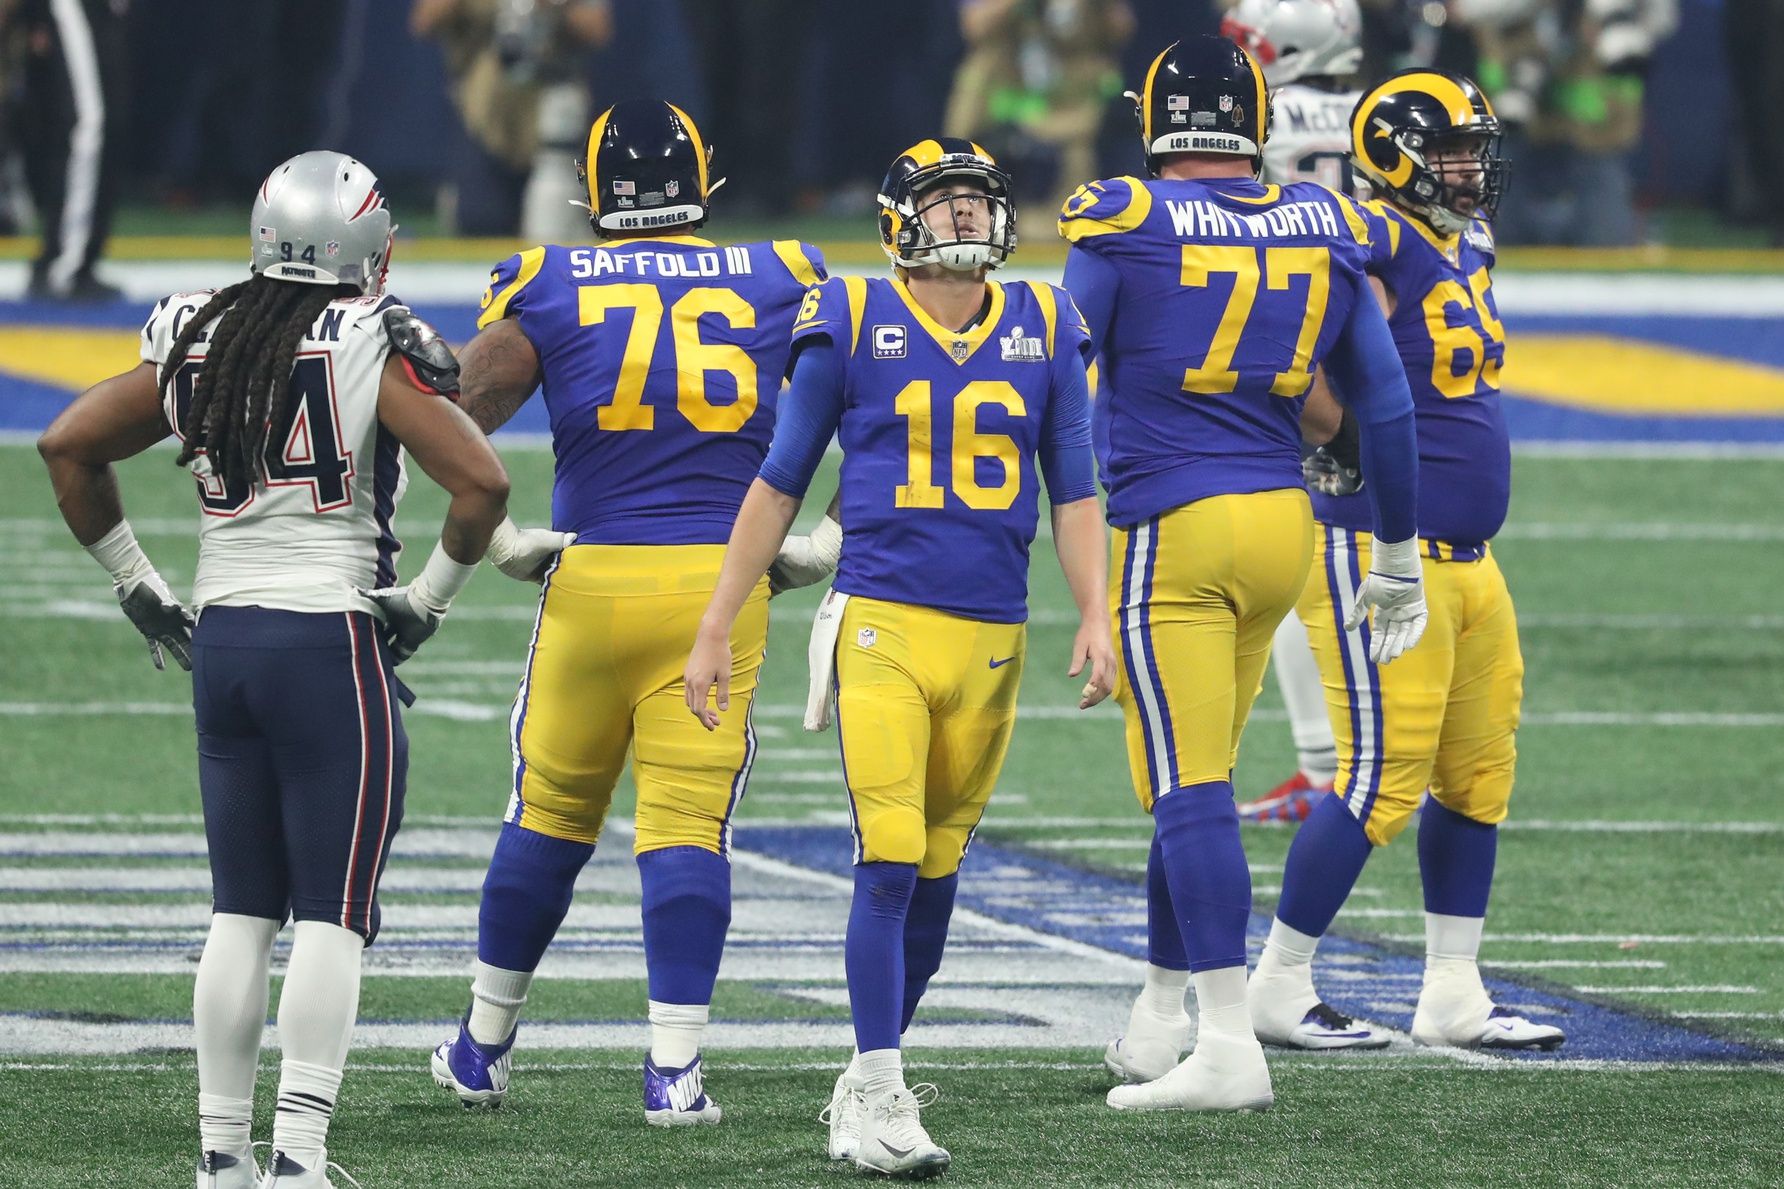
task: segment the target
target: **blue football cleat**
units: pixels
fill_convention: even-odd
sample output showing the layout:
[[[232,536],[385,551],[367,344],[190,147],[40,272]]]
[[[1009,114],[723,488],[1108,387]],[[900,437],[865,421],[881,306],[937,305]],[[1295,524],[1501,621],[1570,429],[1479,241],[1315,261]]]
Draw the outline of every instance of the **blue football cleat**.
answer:
[[[457,1036],[440,1044],[431,1055],[432,1078],[441,1088],[453,1090],[466,1109],[499,1106],[508,1093],[511,1067],[511,1050],[517,1030],[498,1046],[483,1046],[473,1040],[462,1021]]]
[[[685,1068],[666,1070],[659,1068],[647,1055],[643,1067],[644,1105],[647,1123],[656,1126],[681,1126],[718,1123],[722,1115],[721,1107],[704,1092],[701,1058],[698,1054]]]

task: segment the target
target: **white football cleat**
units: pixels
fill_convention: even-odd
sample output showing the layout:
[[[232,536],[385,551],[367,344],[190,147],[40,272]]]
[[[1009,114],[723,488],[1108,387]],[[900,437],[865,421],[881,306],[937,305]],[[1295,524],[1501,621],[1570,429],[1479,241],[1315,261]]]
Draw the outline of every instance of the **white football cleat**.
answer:
[[[201,1156],[197,1168],[196,1189],[256,1189],[260,1181],[260,1174],[249,1148],[238,1152],[205,1151]]]
[[[1413,1040],[1421,1045],[1471,1049],[1536,1050],[1551,1051],[1565,1043],[1565,1032],[1558,1027],[1534,1022],[1508,1009],[1492,1005],[1483,1019],[1471,1012],[1472,1018],[1458,1019],[1427,1005],[1422,995],[1414,1016],[1411,1033]]]
[[[347,1184],[359,1189],[359,1183],[339,1165],[327,1160],[326,1149],[320,1153],[313,1167],[306,1168],[280,1150],[275,1150],[258,1189],[340,1189],[329,1177],[330,1171],[340,1175]]]
[[[1253,1025],[1260,1042],[1287,1048],[1312,1051],[1380,1049],[1390,1045],[1389,1036],[1320,1002],[1306,1012],[1301,1019],[1285,1029],[1259,1022],[1257,1014],[1253,1012]]]
[[[854,1161],[860,1141],[862,1094],[846,1069],[837,1078],[829,1103],[819,1115],[819,1121],[828,1125],[828,1158],[833,1161]]]
[[[913,1089],[899,1088],[874,1095],[864,1095],[860,1107],[860,1126],[855,1162],[858,1168],[910,1179],[927,1179],[944,1173],[951,1161],[947,1150],[934,1143],[920,1122],[920,1106],[935,1101],[936,1091],[933,1085],[923,1084]]]
[[[1114,1086],[1107,1095],[1107,1104],[1116,1110],[1253,1111],[1269,1109],[1274,1101],[1272,1085],[1261,1045],[1254,1039],[1201,1034],[1194,1052],[1162,1077],[1140,1085]]]
[[[1137,1000],[1130,1013],[1127,1030],[1108,1044],[1104,1054],[1104,1066],[1118,1078],[1131,1083],[1147,1082],[1162,1076],[1176,1066],[1188,1044],[1194,1026],[1187,1012],[1181,1010],[1173,1017],[1160,1016]]]

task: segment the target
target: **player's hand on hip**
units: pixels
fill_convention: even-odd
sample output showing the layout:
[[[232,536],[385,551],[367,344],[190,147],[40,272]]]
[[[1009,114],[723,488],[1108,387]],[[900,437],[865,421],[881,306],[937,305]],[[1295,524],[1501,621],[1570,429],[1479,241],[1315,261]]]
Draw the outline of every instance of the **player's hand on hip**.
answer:
[[[826,515],[809,535],[791,535],[787,537],[768,571],[771,597],[789,590],[811,586],[828,579],[835,571],[840,558],[842,543],[841,524]]]
[[[394,663],[400,664],[408,659],[437,631],[447,608],[433,606],[416,595],[414,584],[358,591],[378,607],[384,621],[386,642],[393,655]]]
[[[1067,676],[1076,677],[1088,669],[1087,681],[1081,693],[1078,709],[1087,709],[1105,700],[1114,690],[1117,668],[1108,619],[1100,617],[1082,622],[1075,636],[1072,648],[1072,663]]]
[[[729,639],[703,631],[698,634],[684,671],[685,700],[690,711],[709,730],[716,730],[720,723],[720,713],[729,709],[729,680],[732,660]],[[711,705],[716,700],[716,710]]]
[[[576,534],[545,529],[521,529],[510,520],[505,517],[492,536],[485,557],[505,575],[520,581],[541,582],[545,572],[559,553],[576,541]]]
[[[114,590],[125,614],[147,641],[151,659],[157,670],[165,670],[164,651],[172,656],[181,669],[191,671],[191,633],[196,620],[173,595],[157,572],[150,568],[145,574],[129,582],[114,584]]]
[[[1345,620],[1345,630],[1354,630],[1374,611],[1369,646],[1370,660],[1384,666],[1418,644],[1426,629],[1428,614],[1417,537],[1400,542],[1373,544],[1370,570],[1357,589],[1354,605]]]

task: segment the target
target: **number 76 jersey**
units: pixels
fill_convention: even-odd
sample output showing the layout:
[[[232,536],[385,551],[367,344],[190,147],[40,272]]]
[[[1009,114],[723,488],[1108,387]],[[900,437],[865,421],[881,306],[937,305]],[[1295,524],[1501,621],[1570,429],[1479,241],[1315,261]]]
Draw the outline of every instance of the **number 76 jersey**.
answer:
[[[772,437],[778,397],[791,349],[791,324],[808,287],[826,276],[818,250],[792,240],[722,246],[690,234],[604,240],[587,247],[542,246],[529,249],[497,265],[483,300],[479,329],[513,318],[538,353],[555,457],[552,527],[576,533],[579,545],[723,545]]]

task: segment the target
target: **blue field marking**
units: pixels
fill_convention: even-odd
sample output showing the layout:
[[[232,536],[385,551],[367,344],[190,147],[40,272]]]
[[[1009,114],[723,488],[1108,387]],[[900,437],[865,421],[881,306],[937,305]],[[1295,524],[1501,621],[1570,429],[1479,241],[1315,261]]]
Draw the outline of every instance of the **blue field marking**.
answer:
[[[1082,870],[1050,858],[977,839],[962,869],[957,905],[992,918],[1143,960],[1147,955],[1143,891],[1138,881]],[[1622,1007],[1590,1001],[1551,988],[1489,976],[1485,981],[1496,1001],[1563,1027],[1569,1038],[1556,1057],[1638,1062],[1776,1062],[1778,1051],[1702,1033]],[[1330,935],[1322,942],[1317,961],[1324,991],[1336,1007],[1403,1031],[1409,1030],[1423,967],[1422,956],[1359,939]],[[851,875],[850,847],[845,830],[816,827],[758,828],[739,826],[737,848],[839,876]],[[1267,936],[1271,918],[1267,913],[1252,913],[1247,940],[1254,955]],[[1506,1054],[1511,1059],[1538,1061],[1552,1059],[1548,1053]]]

